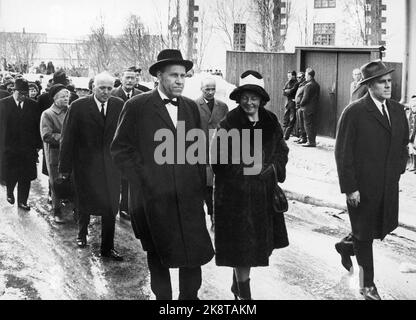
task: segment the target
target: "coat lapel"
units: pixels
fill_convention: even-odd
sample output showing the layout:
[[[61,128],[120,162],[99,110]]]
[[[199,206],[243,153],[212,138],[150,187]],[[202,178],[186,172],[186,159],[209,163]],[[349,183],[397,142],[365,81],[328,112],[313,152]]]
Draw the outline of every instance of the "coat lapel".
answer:
[[[209,120],[212,116],[212,115],[211,111],[208,106],[203,97],[201,97],[199,101],[199,103],[201,107],[208,116]]]
[[[153,96],[153,101],[157,115],[173,130],[176,131],[176,129],[168,112],[166,107],[159,94],[157,90],[158,89],[154,89]],[[179,119],[179,111],[178,113],[178,121]]]
[[[107,106],[107,111],[105,123],[105,131],[107,131],[115,121],[118,122],[117,113],[114,107],[113,106],[111,98],[109,99]]]
[[[372,99],[369,93],[367,93],[366,98],[366,103],[367,111],[370,112],[371,115],[376,118],[377,121],[387,130],[391,133],[391,128],[389,124],[388,124],[383,116],[380,112],[379,110]],[[389,111],[390,115],[392,114]]]
[[[95,101],[94,96],[95,95],[92,95],[87,98],[90,100],[88,104],[89,112],[91,116],[92,119],[97,122],[100,126],[104,127],[105,124],[103,119],[99,111],[98,112],[98,107]]]

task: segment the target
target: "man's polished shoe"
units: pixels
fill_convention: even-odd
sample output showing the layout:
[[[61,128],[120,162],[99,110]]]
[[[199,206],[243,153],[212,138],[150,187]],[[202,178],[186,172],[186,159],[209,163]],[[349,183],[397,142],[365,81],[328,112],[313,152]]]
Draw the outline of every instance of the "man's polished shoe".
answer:
[[[127,220],[130,220],[130,215],[128,214],[129,213],[123,210],[121,210],[120,213],[120,217]]]
[[[80,248],[85,248],[87,244],[87,242],[86,238],[82,238],[78,237],[76,241],[77,242],[77,246]]]
[[[366,300],[381,300],[381,298],[379,295],[375,286],[370,286],[372,287],[365,287],[361,289],[360,288],[360,293],[365,299]]]
[[[305,143],[307,144],[303,144],[302,147],[316,147],[316,144],[310,143]]]
[[[14,205],[15,201],[14,195],[8,195],[7,197],[7,201],[12,205]]]
[[[353,265],[352,262],[350,255],[348,253],[348,248],[346,248],[346,244],[341,242],[339,242],[335,244],[336,251],[341,255],[341,262],[345,269],[350,272]]]
[[[307,140],[305,139],[300,139],[295,142],[298,144],[303,144],[307,143]]]
[[[26,211],[30,211],[30,206],[27,206],[29,205],[23,203],[19,203],[18,206],[20,208]]]
[[[123,258],[116,250],[112,249],[111,250],[107,252],[101,251],[101,255],[102,257],[111,258],[112,260],[119,261],[123,261]]]

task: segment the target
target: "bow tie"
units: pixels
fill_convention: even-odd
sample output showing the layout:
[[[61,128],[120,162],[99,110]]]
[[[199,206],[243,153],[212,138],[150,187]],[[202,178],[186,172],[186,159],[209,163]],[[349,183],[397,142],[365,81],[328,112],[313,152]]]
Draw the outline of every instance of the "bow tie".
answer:
[[[165,105],[170,103],[171,104],[178,107],[179,106],[179,102],[178,100],[164,99],[163,98],[163,103],[164,101]]]

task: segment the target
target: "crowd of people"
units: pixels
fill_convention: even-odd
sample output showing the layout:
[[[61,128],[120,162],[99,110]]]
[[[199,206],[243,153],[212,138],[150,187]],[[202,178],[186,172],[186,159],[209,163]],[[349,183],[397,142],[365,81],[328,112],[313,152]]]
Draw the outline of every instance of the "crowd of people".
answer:
[[[215,257],[216,265],[232,267],[231,291],[236,299],[251,300],[250,272],[252,268],[268,266],[273,250],[289,246],[289,239],[281,204],[282,192],[276,185],[285,181],[289,149],[286,142],[292,133],[299,136],[298,142],[307,147],[316,147],[316,112],[318,107],[320,87],[315,80],[315,71],[310,68],[298,73],[290,71],[283,91],[288,100],[282,128],[275,114],[265,108],[270,99],[261,74],[252,70],[242,73],[239,85],[230,93],[230,99],[237,102],[238,107],[230,111],[225,103],[215,98],[216,82],[212,76],[201,81],[201,96],[194,101],[182,95],[186,78],[193,66],[178,50],[166,49],[161,51],[148,72],[158,80],[153,91],[138,83],[139,68],[131,67],[123,70],[119,84],[111,74],[104,72],[94,76],[88,95],[79,98],[64,71],[56,71],[45,93],[39,95],[40,91],[23,78],[16,79],[0,101],[0,182],[6,186],[7,200],[13,206],[15,202],[14,191],[17,184],[17,204],[20,209],[29,211],[28,199],[31,181],[36,179],[38,152],[43,149],[44,173],[48,174],[52,211],[56,223],[63,224],[62,201],[74,201],[78,232],[76,243],[79,248],[87,248],[90,215],[101,216],[101,257],[121,262],[124,256],[114,248],[116,215],[131,220],[133,230],[146,252],[152,290],[158,300],[172,300],[172,289],[169,268],[179,268],[179,300],[196,300],[202,280],[201,267]],[[372,245],[374,239],[382,239],[398,226],[398,185],[400,176],[405,170],[408,157],[409,130],[404,107],[391,99],[391,72],[382,62],[375,60],[354,71],[355,83],[351,84],[351,103],[345,108],[338,125],[335,154],[341,190],[346,196],[351,222],[351,233],[335,245],[344,267],[350,272],[352,265],[351,256],[356,254],[360,275],[360,291],[366,300],[380,300],[375,284]],[[192,162],[181,158],[180,146],[191,149],[195,130],[200,130],[204,139],[204,161]],[[215,238],[213,246],[205,221],[204,202],[207,208]],[[260,153],[260,161],[255,157],[248,164],[243,156],[246,151],[251,155]],[[159,141],[161,133],[172,132],[173,140]],[[162,147],[163,161],[155,158]],[[255,174],[248,174],[246,169],[258,169]],[[255,140],[260,131],[261,140]]]

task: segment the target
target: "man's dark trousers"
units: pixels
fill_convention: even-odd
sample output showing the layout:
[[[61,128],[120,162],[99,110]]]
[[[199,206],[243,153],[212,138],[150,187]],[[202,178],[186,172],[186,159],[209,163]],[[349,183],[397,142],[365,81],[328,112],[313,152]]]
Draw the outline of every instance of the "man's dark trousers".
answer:
[[[308,141],[309,144],[316,144],[316,134],[315,113],[314,111],[306,109],[303,109],[303,117],[304,127]]]
[[[150,273],[151,284],[151,288],[156,297],[157,300],[172,300],[172,292],[169,268],[163,265],[162,264],[159,257],[155,251],[148,251],[147,255],[148,265]],[[189,268],[179,268],[179,300],[198,300],[198,291],[202,283],[201,266]]]
[[[115,220],[115,217],[110,209],[102,213],[101,219],[101,252],[108,252],[112,249],[114,249]],[[85,239],[88,234],[88,227],[90,220],[90,213],[80,212],[79,217],[78,225],[79,229],[78,238]]]
[[[284,127],[284,134],[286,139],[288,139],[294,128],[296,123],[296,105],[294,101],[288,101],[285,112],[284,117],[283,125]]]
[[[304,116],[304,112],[302,108],[298,108],[300,109],[297,109],[297,116],[299,131],[299,136],[301,139],[306,141],[307,135],[305,129]]]
[[[121,179],[121,195],[119,207],[119,210],[128,213],[128,189],[129,185],[128,184],[128,180],[124,179]]]
[[[9,179],[6,183],[7,189],[7,195],[9,196],[13,195],[16,184],[18,185],[17,192],[17,201],[18,203],[27,204],[31,183],[31,181],[22,177],[14,177]]]

